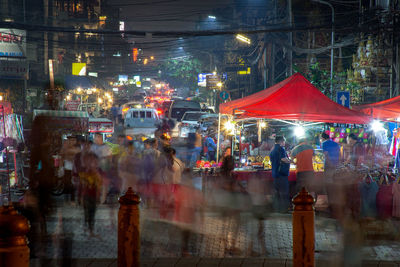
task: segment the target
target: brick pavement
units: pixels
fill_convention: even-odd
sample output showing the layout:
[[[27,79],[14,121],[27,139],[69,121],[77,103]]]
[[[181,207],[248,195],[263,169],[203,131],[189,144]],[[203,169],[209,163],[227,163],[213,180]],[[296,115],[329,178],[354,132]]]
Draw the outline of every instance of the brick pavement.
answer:
[[[64,206],[61,210],[63,215],[62,226],[72,242],[72,248],[71,257],[75,259],[115,259],[117,255],[117,230],[110,217],[110,208],[102,204],[97,211],[95,231],[98,237],[89,237],[83,226],[83,212],[80,207]],[[243,213],[241,217],[241,224],[237,236],[237,246],[241,253],[233,254],[225,252],[225,243],[229,245],[232,239],[234,225],[232,220],[223,219],[217,212],[206,212],[203,224],[198,224],[195,228],[196,234],[191,236],[189,246],[192,257],[211,258],[247,258],[251,257],[248,247],[254,234],[252,229],[256,229],[256,222],[250,219],[249,214]],[[146,210],[141,213],[141,225],[142,255],[143,259],[173,258],[177,259],[181,257],[181,236],[180,227],[169,222],[157,220],[152,217],[154,210]],[[264,232],[266,241],[267,255],[261,255],[269,259],[292,259],[292,240],[291,215],[273,214],[264,223]],[[338,262],[343,252],[342,240],[341,235],[338,231],[334,220],[320,216],[316,216],[316,259],[329,259],[333,262]],[[363,260],[386,261],[400,261],[400,242],[386,240],[363,245],[360,256]],[[61,213],[56,213],[48,221],[49,241],[46,249],[45,258],[60,258],[62,254],[61,242],[64,236],[60,231],[61,221],[59,217]],[[113,216],[115,224],[117,221],[117,210],[115,207]],[[262,252],[260,248],[255,241],[254,251]],[[222,236],[223,229],[226,231],[226,237]]]

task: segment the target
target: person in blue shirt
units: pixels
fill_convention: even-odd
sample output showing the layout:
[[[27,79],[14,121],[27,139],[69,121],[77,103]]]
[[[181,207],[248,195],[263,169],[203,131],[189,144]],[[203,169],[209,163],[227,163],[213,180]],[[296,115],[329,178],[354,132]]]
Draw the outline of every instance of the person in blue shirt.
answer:
[[[275,140],[275,144],[273,149],[270,154],[270,159],[272,168],[272,172],[273,182],[275,193],[275,201],[274,205],[276,210],[283,213],[287,212],[289,207],[289,183],[288,179],[290,167],[290,161],[285,150],[285,145],[286,139],[282,136],[276,136]]]
[[[215,143],[214,139],[209,135],[206,139],[205,141],[207,149],[207,157],[209,161],[216,161],[216,151],[217,145]]]
[[[331,140],[330,141],[329,135],[324,132],[321,135],[321,139],[322,149],[325,156],[325,164],[324,168],[327,170],[335,169],[339,163],[340,151],[340,145],[335,142]]]

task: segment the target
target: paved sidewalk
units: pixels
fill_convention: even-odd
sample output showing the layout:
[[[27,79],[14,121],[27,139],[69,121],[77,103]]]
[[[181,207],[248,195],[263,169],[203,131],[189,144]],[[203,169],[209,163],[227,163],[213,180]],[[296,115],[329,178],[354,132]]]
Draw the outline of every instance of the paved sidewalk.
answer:
[[[81,207],[73,206],[64,206],[59,212],[48,219],[48,228],[49,236],[45,251],[44,258],[60,258],[62,254],[63,241],[65,236],[69,237],[71,249],[69,256],[74,259],[115,259],[117,255],[117,208],[112,209],[105,205],[100,205],[96,217],[95,231],[98,237],[90,237],[83,225],[83,211]],[[256,236],[254,229],[257,229],[257,222],[251,219],[250,215],[243,212],[239,229],[235,235],[233,221],[222,217],[216,212],[205,212],[204,223],[195,225],[194,230],[195,234],[190,237],[189,248],[192,257],[205,258],[231,259],[238,257],[242,259],[253,258],[248,248]],[[181,227],[170,222],[157,220],[151,216],[154,210],[141,212],[141,254],[143,259],[173,258],[177,259],[181,258]],[[260,257],[276,260],[292,258],[292,221],[291,214],[272,214],[264,223],[264,233],[266,241],[267,254]],[[343,254],[343,244],[341,231],[337,231],[335,220],[316,215],[316,239],[315,256],[317,260],[322,259],[337,263]],[[357,250],[363,260],[400,262],[400,242],[388,240],[363,244],[362,250]],[[231,246],[234,234],[237,239],[236,246],[239,250],[234,255],[224,249]],[[261,253],[258,243],[254,242],[254,251]],[[399,229],[398,225],[391,226]],[[59,220],[61,215],[64,220]],[[59,229],[65,229],[64,233]]]
[[[291,259],[279,259],[257,258],[162,258],[148,259],[146,258],[141,260],[141,266],[146,267],[234,267],[238,266],[243,267],[289,267],[293,266]],[[117,267],[117,259],[74,259],[71,263],[71,267]],[[391,267],[400,266],[400,262],[382,261],[363,261],[361,266],[372,267]],[[336,266],[339,267],[343,265],[326,260],[319,259],[315,261],[315,266],[330,267]],[[49,267],[58,266],[61,262],[54,260],[44,262]],[[36,260],[31,260],[31,267],[42,266],[40,261]]]

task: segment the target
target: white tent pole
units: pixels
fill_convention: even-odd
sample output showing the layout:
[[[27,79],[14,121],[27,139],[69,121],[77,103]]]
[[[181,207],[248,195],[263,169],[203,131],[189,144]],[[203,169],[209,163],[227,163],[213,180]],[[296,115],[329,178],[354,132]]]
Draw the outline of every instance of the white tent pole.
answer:
[[[216,161],[218,164],[219,160],[219,155],[220,139],[220,131],[221,117],[221,113],[219,113],[218,116],[218,129],[217,144],[217,150]]]

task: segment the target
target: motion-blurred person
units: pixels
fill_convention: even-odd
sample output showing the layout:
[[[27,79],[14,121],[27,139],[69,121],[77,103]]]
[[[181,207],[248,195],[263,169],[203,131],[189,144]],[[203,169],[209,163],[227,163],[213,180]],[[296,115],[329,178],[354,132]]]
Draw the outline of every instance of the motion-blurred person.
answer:
[[[291,155],[292,159],[296,159],[296,172],[297,176],[296,183],[296,193],[300,192],[304,186],[308,192],[314,192],[315,188],[313,184],[314,182],[314,175],[313,160],[314,150],[312,146],[308,144],[308,140],[304,137],[299,140],[299,145],[293,148]]]
[[[72,180],[72,175],[73,165],[74,159],[76,154],[80,152],[81,149],[77,142],[76,138],[72,136],[69,136],[64,142],[60,152],[63,163],[64,173],[64,183],[65,187],[64,192],[66,195],[66,199],[71,201],[72,202],[76,201],[75,200],[75,193],[76,189],[74,184]]]
[[[270,213],[269,203],[266,196],[267,194],[266,182],[258,175],[253,175],[248,181],[247,190],[251,198],[252,205],[251,212],[254,218],[257,222],[257,228],[252,228],[251,231],[252,235],[249,248],[248,249],[251,256],[266,256],[267,251],[266,248],[266,242],[264,232],[264,222],[268,217]],[[261,249],[261,254],[254,249],[254,244],[257,242]]]
[[[93,153],[87,153],[84,157],[85,170],[79,174],[81,179],[82,184],[83,198],[83,202],[85,221],[86,226],[88,227],[89,233],[91,237],[96,236],[94,232],[95,219],[95,215],[97,207],[97,204],[100,198],[102,183],[103,179],[102,178],[101,170],[99,167],[99,161],[97,156]]]
[[[216,145],[214,140],[211,136],[210,134],[209,134],[205,141],[205,144],[207,148],[207,159],[210,161],[216,161],[216,153],[217,145]]]
[[[347,158],[345,162],[350,163],[354,166],[359,166],[364,160],[365,152],[364,145],[354,133],[352,133],[347,136],[347,142],[350,147],[350,153]]]
[[[203,212],[205,205],[205,201],[202,192],[194,188],[192,181],[192,176],[189,169],[185,169],[182,176],[181,184],[176,186],[174,194],[174,212],[173,221],[180,226],[182,233],[182,256],[187,256],[191,255],[191,251],[189,249],[189,241],[194,232],[200,228],[201,228],[197,219],[200,217],[201,219],[201,223],[203,223]]]
[[[131,140],[128,144],[126,151],[119,159],[118,166],[119,174],[121,178],[122,182],[121,188],[121,192],[125,192],[130,186],[135,191],[140,192],[139,188],[140,170],[141,166],[140,165],[140,160],[136,155],[134,146]]]
[[[189,154],[189,166],[192,167],[196,166],[196,163],[200,156],[202,149],[202,138],[200,132],[201,132],[200,128],[197,128],[195,133],[189,133],[188,138],[188,148],[190,153]]]
[[[270,156],[272,171],[273,183],[275,191],[275,199],[274,203],[276,211],[284,213],[288,211],[289,205],[289,184],[288,179],[290,167],[290,161],[286,152],[285,148],[286,139],[282,136],[276,136],[274,149],[270,152]]]
[[[97,133],[94,137],[94,143],[91,147],[91,152],[93,152],[98,158],[99,166],[101,170],[104,174],[103,176],[102,187],[102,191],[101,195],[100,200],[101,203],[105,203],[109,188],[110,180],[108,176],[107,178],[108,171],[110,170],[110,166],[112,158],[112,153],[110,147],[103,142],[103,138],[102,134]]]
[[[75,155],[73,163],[73,169],[72,174],[75,185],[76,183],[77,197],[77,203],[80,205],[82,202],[82,185],[80,180],[79,173],[83,172],[85,169],[84,162],[84,158],[86,154],[90,152],[91,146],[93,142],[89,141],[87,141],[83,143],[83,145],[81,151]]]
[[[116,106],[114,104],[111,108],[111,112],[112,120],[114,124],[117,124],[118,114],[118,110],[120,109]]]
[[[230,155],[224,157],[222,163],[220,172],[221,172],[220,186],[221,191],[215,193],[220,195],[221,208],[222,216],[226,225],[223,230],[222,235],[226,254],[233,255],[239,255],[243,252],[237,245],[237,239],[241,223],[241,218],[240,213],[244,210],[248,210],[252,204],[248,203],[247,193],[243,187],[235,180],[232,174],[234,167],[234,161],[232,156]]]
[[[122,110],[123,108],[121,104],[120,103],[118,109],[117,114],[118,114],[117,116],[118,120],[118,124],[123,124],[123,118],[122,114],[123,116],[123,112]]]
[[[46,217],[52,211],[54,200],[53,202],[51,193],[55,184],[55,173],[54,162],[52,156],[55,152],[52,145],[53,138],[50,133],[42,132],[42,130],[37,128],[42,126],[34,123],[32,133],[32,149],[30,161],[30,172],[29,187],[32,191],[33,196],[37,197],[37,199],[40,228],[42,236],[47,235],[47,230]]]
[[[160,156],[160,151],[157,150],[153,147],[157,144],[155,139],[146,139],[144,142],[144,150],[142,154],[142,167],[143,171],[144,183],[148,184],[151,183],[154,177],[157,170],[156,169],[157,162]]]
[[[336,169],[339,163],[340,157],[340,146],[329,138],[329,135],[324,132],[321,135],[321,145],[323,152],[325,156],[325,162],[324,167],[325,173],[331,172]]]

